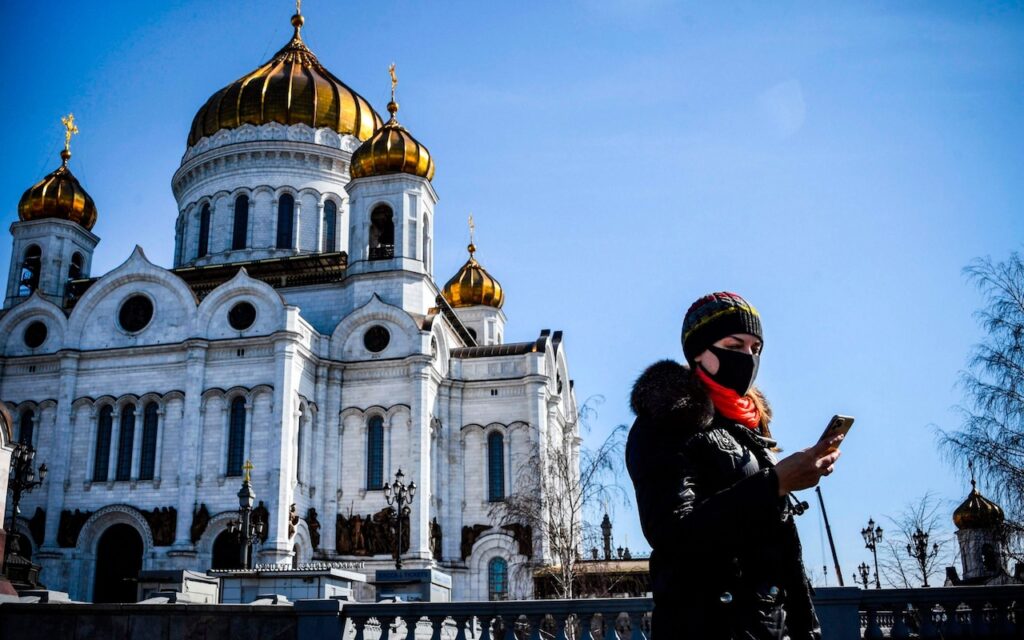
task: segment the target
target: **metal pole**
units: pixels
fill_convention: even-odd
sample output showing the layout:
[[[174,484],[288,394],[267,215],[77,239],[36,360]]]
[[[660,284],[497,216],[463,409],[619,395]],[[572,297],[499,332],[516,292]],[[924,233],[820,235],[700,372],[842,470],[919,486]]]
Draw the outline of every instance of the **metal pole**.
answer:
[[[401,550],[402,544],[402,524],[401,520],[402,514],[403,497],[401,493],[399,493],[397,502],[398,508],[396,514],[397,543],[395,551],[396,565],[396,570],[401,570],[402,566]]]
[[[881,589],[880,580],[878,571],[877,548],[877,542],[872,545],[872,549],[873,553],[875,569],[875,575],[876,589]]]
[[[251,510],[246,508],[241,508],[241,535],[240,558],[240,562],[242,569],[247,570],[250,568],[248,562],[249,558],[251,515]]]
[[[845,586],[842,572],[840,567],[834,542],[822,494],[820,487],[815,487],[816,492],[818,497],[822,512],[833,559],[839,586]]]

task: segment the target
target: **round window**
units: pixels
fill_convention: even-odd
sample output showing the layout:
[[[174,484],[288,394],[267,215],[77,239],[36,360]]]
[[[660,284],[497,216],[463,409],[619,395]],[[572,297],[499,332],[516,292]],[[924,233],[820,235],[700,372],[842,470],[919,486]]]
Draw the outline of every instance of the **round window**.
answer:
[[[152,301],[146,296],[137,294],[130,297],[122,304],[119,313],[119,322],[121,327],[126,331],[134,333],[142,330],[148,325],[152,318],[154,312]]]
[[[28,325],[23,335],[24,343],[30,348],[36,348],[42,345],[45,341],[48,335],[48,330],[46,325],[40,321],[34,321]]]
[[[251,327],[255,320],[256,314],[256,309],[251,303],[243,301],[236,304],[228,311],[228,320],[231,327],[239,331],[242,331]]]
[[[376,325],[369,328],[364,335],[364,345],[370,351],[376,353],[383,351],[388,345],[390,341],[390,334],[386,328],[380,325]]]

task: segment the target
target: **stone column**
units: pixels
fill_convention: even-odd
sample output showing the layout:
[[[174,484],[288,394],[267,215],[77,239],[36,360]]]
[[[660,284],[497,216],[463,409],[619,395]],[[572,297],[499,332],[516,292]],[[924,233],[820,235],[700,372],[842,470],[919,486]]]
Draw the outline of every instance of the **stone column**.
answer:
[[[134,417],[132,455],[131,467],[129,475],[131,480],[135,481],[139,478],[141,465],[142,441],[142,428],[144,413],[144,405],[141,401],[137,404]]]
[[[301,201],[298,193],[294,200],[293,219],[293,229],[292,248],[297,252],[301,250],[300,234],[301,230]]]
[[[336,515],[339,511],[338,501],[341,461],[342,457],[339,419],[342,388],[342,367],[332,365],[328,370],[328,384],[326,392],[327,400],[323,412],[324,437],[323,476],[323,485],[320,495],[321,551],[328,554],[336,554]]]
[[[271,433],[275,432],[273,426],[278,425],[276,442],[272,442],[267,451],[268,469],[257,472],[257,476],[266,478],[263,491],[257,490],[257,500],[265,500],[270,516],[268,539],[259,552],[260,560],[266,563],[284,563],[290,561],[292,550],[287,534],[288,509],[292,501],[291,478],[290,472],[291,448],[296,426],[293,417],[293,402],[295,387],[299,377],[294,370],[299,334],[288,332],[276,335],[274,343],[275,357],[274,367],[275,371],[274,402],[271,420]]]
[[[411,504],[410,527],[410,545],[409,554],[411,558],[430,559],[429,532],[430,496],[433,489],[431,485],[430,443],[430,408],[429,404],[430,364],[429,358],[410,363],[410,380],[412,387],[410,450],[411,456],[406,482],[415,482],[417,487],[416,495]]]
[[[248,201],[248,213],[246,237],[246,249],[250,249],[255,248],[254,228],[255,226],[255,194],[250,193]]]
[[[449,502],[445,511],[447,516],[442,522],[444,557],[461,559],[461,533],[464,523],[465,495],[465,448],[462,429],[464,422],[465,389],[462,383],[453,383],[449,391],[449,415],[447,428],[450,433],[450,440],[448,444],[448,470]]]
[[[76,387],[79,353],[63,352],[60,356],[60,367],[54,435],[51,452],[52,460],[48,463],[49,473],[46,481],[47,501],[44,540],[41,551],[57,552],[56,537],[60,514],[64,507],[65,492],[70,488],[71,447],[73,430],[72,419],[72,408]]]
[[[156,447],[154,459],[153,479],[155,488],[159,488],[162,475],[161,469],[162,465],[163,441],[165,436],[166,428],[166,409],[162,402],[157,411],[157,420]]]
[[[201,451],[199,444],[202,432],[201,398],[204,386],[205,370],[208,343],[204,341],[194,340],[186,343],[186,372],[185,395],[180,427],[181,438],[178,480],[178,498],[176,536],[171,553],[195,553],[190,536],[191,521],[196,498],[196,487],[201,461],[195,455]]]

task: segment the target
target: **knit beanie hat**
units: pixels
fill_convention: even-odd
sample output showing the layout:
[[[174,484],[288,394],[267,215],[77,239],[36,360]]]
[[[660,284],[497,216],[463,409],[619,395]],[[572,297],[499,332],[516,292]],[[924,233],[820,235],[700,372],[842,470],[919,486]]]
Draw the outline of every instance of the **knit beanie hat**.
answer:
[[[728,292],[715,292],[700,298],[691,305],[685,316],[682,329],[682,342],[684,354],[688,363],[692,366],[695,358],[721,338],[738,333],[747,333],[763,339],[760,317],[756,309],[737,294]]]

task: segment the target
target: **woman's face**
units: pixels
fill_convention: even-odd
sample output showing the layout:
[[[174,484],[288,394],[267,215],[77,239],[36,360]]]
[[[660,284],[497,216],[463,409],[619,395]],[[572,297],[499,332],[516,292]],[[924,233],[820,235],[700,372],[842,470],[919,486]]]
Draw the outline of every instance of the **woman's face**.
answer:
[[[751,334],[740,333],[727,336],[715,342],[713,346],[752,355],[759,355],[762,348],[762,340]],[[713,375],[717,374],[720,366],[718,357],[711,350],[706,350],[695,358],[695,361],[701,364],[708,374]]]

